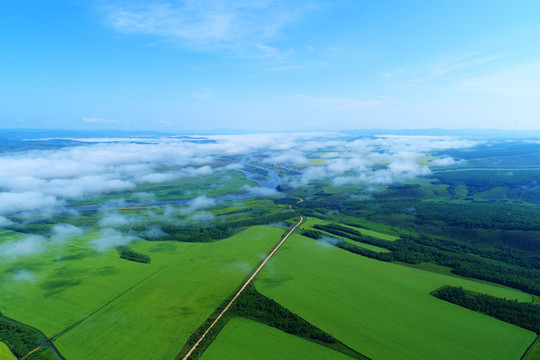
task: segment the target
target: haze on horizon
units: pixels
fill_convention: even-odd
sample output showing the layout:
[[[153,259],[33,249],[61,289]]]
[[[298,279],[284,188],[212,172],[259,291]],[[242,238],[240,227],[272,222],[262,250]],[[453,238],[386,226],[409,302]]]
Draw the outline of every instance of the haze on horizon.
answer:
[[[263,131],[299,131],[380,128],[465,128],[540,129],[537,115],[540,111],[540,48],[535,45],[540,37],[540,3],[529,1],[390,1],[385,2],[301,0],[293,2],[279,0],[233,1],[154,0],[146,1],[105,0],[48,2],[29,0],[24,2],[5,1],[0,4],[0,128],[110,129],[174,131],[224,128]]]

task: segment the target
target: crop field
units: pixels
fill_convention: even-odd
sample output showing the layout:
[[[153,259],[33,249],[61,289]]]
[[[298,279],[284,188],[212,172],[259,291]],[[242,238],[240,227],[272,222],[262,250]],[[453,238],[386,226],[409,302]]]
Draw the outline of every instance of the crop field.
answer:
[[[273,299],[354,349],[374,359],[394,358],[399,359],[515,359],[519,358],[536,337],[534,333],[474,312],[444,302],[430,296],[429,292],[447,284],[520,301],[531,301],[531,296],[518,291],[479,283],[374,260],[346,252],[334,247],[323,247],[313,240],[295,234],[279,253],[275,256],[256,282],[257,289],[263,294]]]
[[[89,234],[73,241],[70,245],[51,249],[45,253],[11,262],[2,262],[1,271],[2,290],[0,297],[2,312],[6,315],[40,330],[50,337],[83,318],[100,307],[133,284],[141,280],[155,271],[150,267],[120,259],[114,249],[100,255],[85,244],[98,234]]]
[[[326,359],[339,360],[352,359],[347,356],[320,345],[289,334],[269,326],[256,322],[242,318],[233,318],[226,325],[212,344],[205,352],[201,358],[203,360],[249,360],[253,359],[264,360],[282,359],[285,360],[304,359],[321,360]]]
[[[5,343],[0,342],[0,360],[16,360],[16,358],[9,349]]]
[[[95,359],[118,358],[127,354],[162,353],[175,356],[187,338],[226,296],[230,293],[280,237],[282,230],[271,227],[253,227],[228,239],[212,244],[170,242],[166,243],[136,242],[130,246],[135,250],[152,257],[152,264],[141,264],[120,259],[114,249],[100,256],[85,245],[95,234],[88,235],[59,250],[26,259],[16,267],[26,269],[23,275],[11,269],[12,264],[5,264],[2,269],[3,290],[0,297],[4,314],[41,330],[48,336],[52,336],[84,318],[112,300],[117,299],[84,322],[58,338],[57,344],[63,354],[72,358],[88,358],[89,354],[96,354]],[[12,281],[17,276],[27,276],[27,281]],[[140,339],[137,346],[132,345],[135,338]],[[124,334],[119,338],[114,334]]]
[[[134,250],[151,256],[153,270],[159,273],[140,284],[93,316],[58,339],[56,343],[63,355],[70,358],[103,359],[134,358],[173,358],[180,350],[187,339],[210,314],[224,298],[232,292],[241,281],[271,248],[279,240],[282,230],[266,226],[252,227],[228,239],[209,244],[163,243],[140,242],[131,246]]]

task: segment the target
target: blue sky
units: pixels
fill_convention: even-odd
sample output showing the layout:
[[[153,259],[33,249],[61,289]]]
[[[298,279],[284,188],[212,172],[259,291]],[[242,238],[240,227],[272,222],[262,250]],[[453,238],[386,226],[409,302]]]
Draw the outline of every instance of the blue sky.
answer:
[[[8,0],[0,2],[0,128],[136,129],[173,131],[223,128],[257,130],[323,130],[381,128],[472,128],[540,129],[540,1],[370,1],[264,0],[242,1],[225,0],[203,1],[158,0],[154,1]]]

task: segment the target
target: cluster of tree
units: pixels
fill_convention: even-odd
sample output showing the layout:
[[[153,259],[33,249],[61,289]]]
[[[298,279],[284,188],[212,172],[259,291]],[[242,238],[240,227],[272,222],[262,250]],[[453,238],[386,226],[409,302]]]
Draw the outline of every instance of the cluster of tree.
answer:
[[[513,171],[491,170],[470,170],[466,171],[446,171],[437,173],[431,176],[437,179],[434,184],[446,184],[452,187],[461,185],[465,185],[471,194],[474,194],[492,189],[498,187],[519,188],[540,185],[538,181],[540,174],[540,170],[517,170]]]
[[[230,310],[234,315],[248,318],[268,325],[297,336],[304,338],[326,343],[337,343],[336,339],[290,311],[273,300],[257,292],[253,284],[249,284],[233,304]]]
[[[141,238],[152,241],[170,241],[193,242],[210,242],[230,237],[245,227],[258,225],[275,223],[289,219],[298,216],[294,213],[289,211],[284,211],[279,213],[257,216],[259,217],[230,221],[206,226],[202,224],[191,225],[187,225],[179,223],[165,222],[157,223],[155,222],[150,225],[145,224],[136,225],[133,229]],[[159,227],[162,231],[151,231],[154,227]]]
[[[330,237],[328,243],[344,250],[360,255],[378,260],[390,262],[395,260],[394,254],[390,252],[378,252],[353,244],[347,242],[341,238]],[[304,229],[301,233],[305,236],[318,240],[324,237],[329,236],[324,233],[316,230]]]
[[[540,216],[540,207],[532,204],[524,204],[504,203],[492,201],[459,203],[455,203],[428,201],[410,198],[390,198],[380,197],[376,200],[357,201],[349,200],[333,204],[324,204],[320,201],[313,201],[312,204],[301,205],[307,209],[301,213],[308,215],[335,210],[349,216],[368,216],[373,215],[382,216],[404,213],[415,214],[417,224],[421,224],[427,221],[440,221],[450,226],[469,228],[507,230],[540,231],[540,224],[537,220]]]
[[[392,185],[388,186],[385,192],[374,194],[374,197],[378,199],[389,198],[423,198],[429,195],[423,190],[419,184],[403,184],[401,185]]]
[[[433,295],[441,299],[475,311],[483,313],[487,315],[532,331],[540,335],[540,305],[529,303],[518,302],[517,300],[511,300],[503,299],[488,295],[466,290],[460,287],[445,286],[432,292]]]
[[[253,211],[253,208],[243,208],[245,209],[240,209],[231,211],[229,212],[217,214],[216,216],[225,216],[234,215],[236,214],[249,212]]]
[[[336,224],[314,225],[315,228],[337,236],[345,237],[351,240],[365,243],[388,249],[391,253],[381,253],[365,249],[343,241],[335,242],[335,245],[348,251],[372,258],[384,261],[399,261],[414,264],[425,262],[434,263],[452,268],[452,272],[458,275],[494,282],[532,293],[540,296],[540,272],[536,256],[529,257],[531,263],[519,265],[524,259],[509,258],[509,262],[504,262],[500,260],[489,258],[489,256],[495,257],[500,254],[487,251],[483,252],[479,250],[474,251],[466,246],[426,236],[419,236],[405,235],[395,241],[386,241],[363,235],[357,230]],[[326,234],[309,229],[304,235],[317,239]]]
[[[432,221],[436,220],[441,221],[451,226],[458,226],[468,228],[496,229],[503,230],[540,230],[540,224],[537,220],[540,216],[540,210],[537,206],[520,204],[481,202],[463,203],[445,203],[423,202],[414,205],[414,207],[419,219],[423,220]]]
[[[118,252],[121,258],[131,261],[143,263],[147,263],[147,264],[151,262],[151,257],[147,255],[138,252],[134,250],[127,246],[119,246],[115,248]]]
[[[0,312],[0,341],[6,344],[17,358],[21,358],[42,344],[47,340],[44,334],[38,330],[5,317]],[[50,348],[46,347],[32,354],[32,360],[57,360],[59,358],[55,351]]]

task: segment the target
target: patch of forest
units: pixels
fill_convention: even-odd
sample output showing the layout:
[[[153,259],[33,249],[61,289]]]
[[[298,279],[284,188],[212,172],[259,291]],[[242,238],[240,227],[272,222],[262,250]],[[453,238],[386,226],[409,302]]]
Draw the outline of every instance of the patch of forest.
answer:
[[[444,171],[436,173],[430,177],[437,179],[434,183],[446,184],[452,186],[466,185],[470,193],[474,194],[489,190],[495,187],[523,188],[540,187],[540,170],[514,170],[510,171],[496,170],[468,170],[466,171]]]
[[[127,246],[120,246],[116,247],[116,249],[119,254],[121,258],[131,261],[149,264],[151,261],[151,257],[147,255],[138,252]]]
[[[27,325],[18,322],[4,316],[0,312],[0,341],[6,344],[17,358],[21,358],[28,354],[28,353],[46,342],[47,340],[46,336],[40,331]],[[27,359],[32,360],[57,360],[64,359],[58,353],[49,346],[46,346],[30,355]]]
[[[476,311],[540,334],[540,305],[529,303],[525,303],[514,300],[503,299],[489,295],[466,290],[460,287],[445,286],[430,293],[436,297],[471,310]]]

